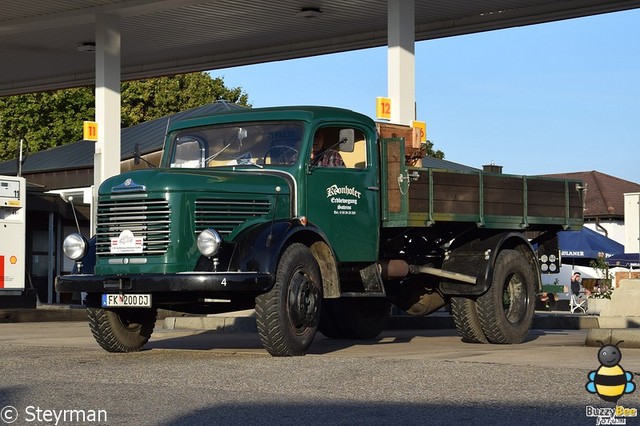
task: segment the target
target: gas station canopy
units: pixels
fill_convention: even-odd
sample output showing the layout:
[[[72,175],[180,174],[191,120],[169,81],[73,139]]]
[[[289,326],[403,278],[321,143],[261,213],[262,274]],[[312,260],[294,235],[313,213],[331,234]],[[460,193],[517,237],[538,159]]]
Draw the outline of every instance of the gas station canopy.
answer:
[[[211,1],[195,0],[3,0],[0,16],[0,96],[82,85],[93,85],[95,81],[96,16],[115,16],[120,21],[121,53],[121,79],[125,80],[194,71],[201,71],[387,45],[387,0],[286,0],[276,1],[222,0]],[[640,1],[550,0],[499,0],[479,1],[457,0],[415,0],[415,41],[539,23],[630,9],[640,7]]]

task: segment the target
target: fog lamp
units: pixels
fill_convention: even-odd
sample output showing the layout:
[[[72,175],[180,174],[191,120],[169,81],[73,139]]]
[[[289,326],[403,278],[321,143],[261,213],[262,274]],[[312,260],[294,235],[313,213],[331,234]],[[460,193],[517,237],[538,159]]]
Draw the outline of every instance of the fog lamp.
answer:
[[[75,261],[80,260],[86,255],[88,248],[88,242],[85,237],[78,233],[74,233],[69,235],[64,239],[63,244],[63,251],[65,255],[70,259]]]
[[[218,232],[212,229],[206,229],[200,233],[197,239],[197,245],[198,249],[203,256],[208,257],[214,256],[219,250],[222,243],[222,239]]]

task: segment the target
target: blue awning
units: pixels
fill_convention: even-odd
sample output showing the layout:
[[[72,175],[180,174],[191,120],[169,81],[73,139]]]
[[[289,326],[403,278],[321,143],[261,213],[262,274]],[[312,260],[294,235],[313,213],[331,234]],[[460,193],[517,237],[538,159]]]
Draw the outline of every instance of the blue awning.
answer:
[[[606,259],[610,267],[614,267],[635,268],[640,267],[640,253],[618,253],[620,254],[615,254]]]
[[[558,242],[562,258],[589,259],[597,259],[600,253],[604,254],[605,258],[609,258],[615,254],[624,252],[624,246],[621,244],[588,228],[584,227],[579,231],[562,231],[558,233]]]

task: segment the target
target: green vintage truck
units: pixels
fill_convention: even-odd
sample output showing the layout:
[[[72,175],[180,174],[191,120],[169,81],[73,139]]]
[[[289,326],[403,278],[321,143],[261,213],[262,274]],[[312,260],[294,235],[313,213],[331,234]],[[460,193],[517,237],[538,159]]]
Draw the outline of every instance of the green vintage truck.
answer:
[[[370,339],[382,332],[392,304],[411,315],[426,315],[449,304],[457,328],[464,341],[507,344],[523,342],[531,326],[541,270],[551,271],[558,266],[556,231],[581,228],[583,207],[580,182],[482,172],[466,172],[411,166],[407,159],[413,156],[410,138],[382,137],[384,126],[359,113],[338,108],[305,106],[250,109],[175,122],[168,126],[160,167],[126,172],[108,179],[99,187],[96,236],[90,241],[75,233],[64,241],[65,254],[78,263],[75,274],[57,277],[56,290],[63,292],[86,292],[90,328],[98,343],[109,352],[138,351],[152,335],[158,307],[189,313],[216,313],[255,308],[258,332],[264,348],[274,356],[304,355],[318,330],[330,338]]]

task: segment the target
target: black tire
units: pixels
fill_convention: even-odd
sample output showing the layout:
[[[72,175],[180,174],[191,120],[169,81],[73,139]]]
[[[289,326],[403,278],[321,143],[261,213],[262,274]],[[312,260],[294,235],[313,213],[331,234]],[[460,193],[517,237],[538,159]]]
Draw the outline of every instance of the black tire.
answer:
[[[87,309],[88,313],[89,325],[96,342],[104,349],[110,352],[135,352],[140,350],[148,341],[152,334],[155,325],[157,313],[157,308],[142,308],[108,309],[89,307]]]
[[[469,343],[489,343],[484,333],[477,313],[476,302],[474,299],[463,297],[451,297],[451,311],[456,328],[463,341]]]
[[[356,339],[372,339],[376,337],[383,331],[389,316],[390,308],[390,303],[387,299],[366,297],[368,298],[345,298],[338,301],[339,303],[334,306],[336,318],[345,338]]]
[[[502,250],[496,260],[491,287],[486,293],[479,297],[476,304],[478,316],[483,331],[489,342],[501,344],[512,344],[521,343],[527,336],[532,325],[535,307],[536,294],[535,287],[535,271],[522,252],[515,250]]]
[[[269,292],[256,297],[256,323],[261,342],[265,349],[273,356],[303,356],[312,342],[318,327],[322,300],[322,281],[319,266],[310,251],[304,244],[294,243],[284,251],[278,265],[275,284]]]

